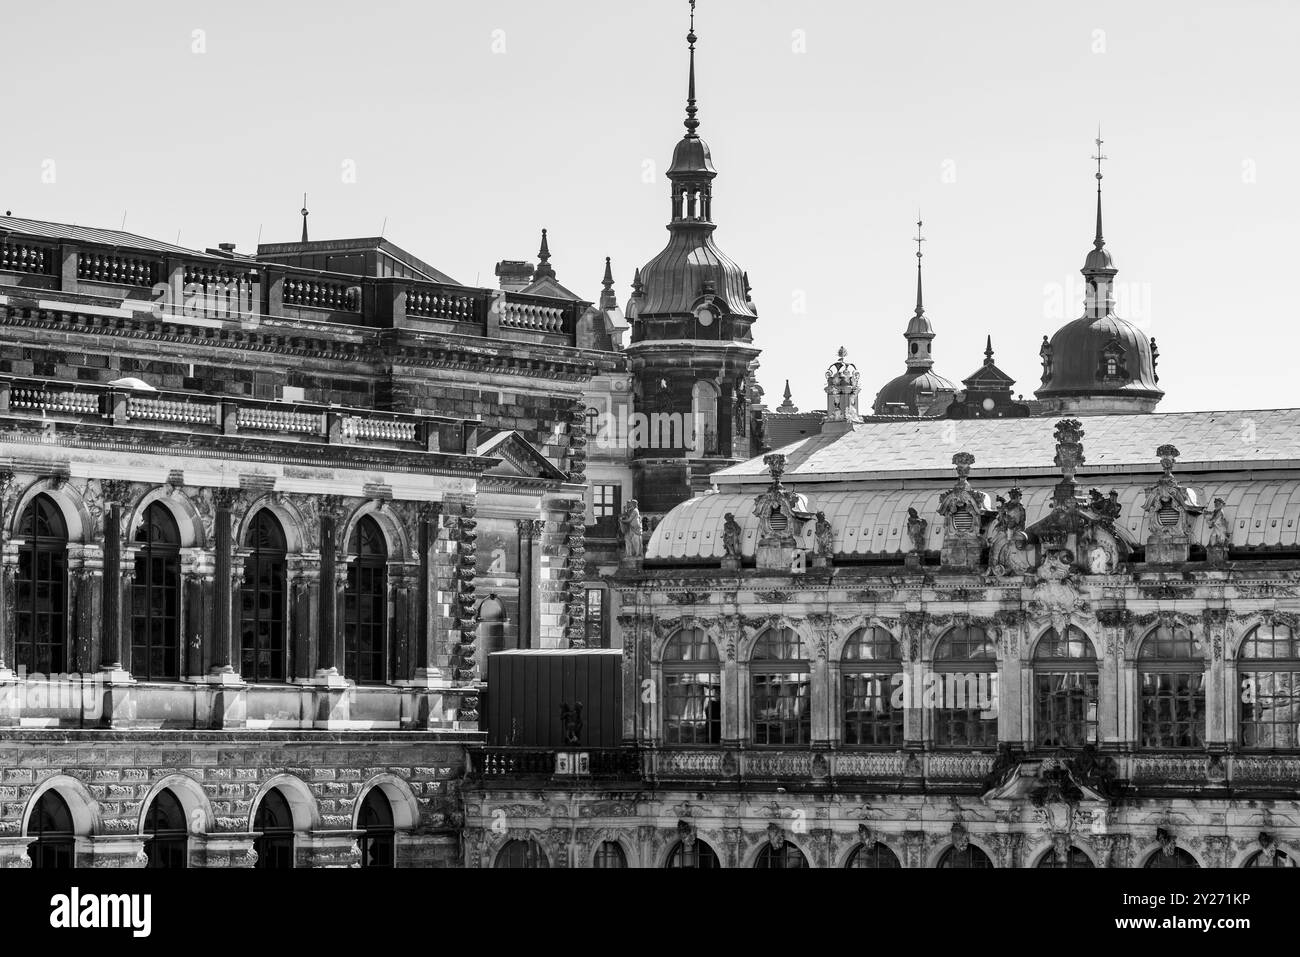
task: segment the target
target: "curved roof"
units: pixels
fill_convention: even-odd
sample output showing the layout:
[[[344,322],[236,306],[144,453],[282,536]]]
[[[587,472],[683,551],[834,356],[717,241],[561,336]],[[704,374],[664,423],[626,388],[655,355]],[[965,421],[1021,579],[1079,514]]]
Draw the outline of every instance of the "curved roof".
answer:
[[[669,178],[689,174],[705,174],[711,178],[717,174],[711,158],[711,150],[703,139],[695,135],[686,135],[675,147],[671,165],[667,172]]]
[[[937,550],[942,546],[943,526],[937,515],[939,497],[947,487],[934,486],[927,488],[858,488],[809,492],[808,509],[823,512],[835,531],[836,554],[884,557],[902,555],[912,549],[905,530],[909,507],[929,521],[929,548]],[[1280,478],[1263,480],[1194,481],[1185,485],[1196,492],[1198,501],[1208,505],[1216,497],[1225,498],[1225,512],[1232,519],[1234,547],[1300,547],[1300,478]],[[706,560],[723,558],[722,529],[726,513],[733,513],[742,529],[742,553],[753,557],[758,531],[758,519],[752,514],[755,492],[729,491],[705,495],[677,505],[659,524],[648,541],[647,560]],[[1106,492],[1115,487],[1123,510],[1118,523],[1138,541],[1146,541],[1147,529],[1142,504],[1150,480],[1122,485],[1098,480],[1097,487]],[[1028,525],[1048,515],[1054,486],[1045,484],[1022,488]],[[1193,524],[1194,540],[1202,545],[1208,541],[1207,512]],[[804,524],[802,547],[813,548],[813,522]],[[991,483],[972,482],[978,490],[993,494],[1006,492]]]
[[[732,314],[757,318],[753,303],[747,301],[743,270],[719,249],[713,239],[711,225],[692,224],[670,226],[671,235],[668,245],[642,268],[640,275],[644,294],[638,306],[638,318],[660,314],[689,314],[704,292],[705,281],[714,282],[714,294],[723,300]]]
[[[897,413],[901,410],[913,415],[940,414],[944,409],[931,409],[937,393],[943,391],[956,392],[956,386],[944,377],[928,369],[909,371],[891,380],[880,389],[873,403],[873,409],[876,414]]]
[[[1048,379],[1035,393],[1040,398],[1057,394],[1164,396],[1155,379],[1155,367],[1149,339],[1135,324],[1111,314],[1100,317],[1084,317],[1073,321],[1060,328],[1050,341],[1051,373]],[[1122,348],[1127,375],[1125,380],[1105,381],[1100,378],[1104,352],[1114,342]]]

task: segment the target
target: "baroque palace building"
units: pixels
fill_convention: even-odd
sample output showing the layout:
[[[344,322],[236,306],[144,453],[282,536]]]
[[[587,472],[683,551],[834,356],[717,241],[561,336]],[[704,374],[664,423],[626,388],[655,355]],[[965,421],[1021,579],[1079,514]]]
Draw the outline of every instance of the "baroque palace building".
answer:
[[[962,389],[932,371],[933,330],[918,293],[904,374],[879,389],[870,415],[859,412],[860,376],[843,349],[826,372],[826,410],[801,414],[790,399],[763,417],[772,452],[710,472],[704,490],[672,507],[609,576],[622,651],[622,675],[593,682],[592,652],[575,652],[572,676],[533,660],[511,674],[553,675],[559,713],[523,747],[491,727],[463,788],[467,865],[489,867],[844,867],[891,868],[1292,867],[1300,856],[1300,409],[1160,414],[1156,343],[1114,312],[1115,263],[1103,237],[1099,159],[1096,232],[1083,269],[1087,291],[1082,315],[1042,341],[1043,381],[1032,400],[1012,395],[1013,380],[994,365],[992,345]],[[708,156],[687,138],[677,153]],[[646,302],[664,294],[640,287]]]

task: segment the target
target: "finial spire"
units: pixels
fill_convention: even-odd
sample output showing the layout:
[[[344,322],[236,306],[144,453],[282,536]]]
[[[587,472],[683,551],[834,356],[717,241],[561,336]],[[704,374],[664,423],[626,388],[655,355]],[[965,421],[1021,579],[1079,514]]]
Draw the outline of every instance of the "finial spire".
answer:
[[[1104,247],[1102,220],[1102,162],[1108,158],[1102,152],[1103,140],[1101,136],[1101,129],[1099,124],[1097,137],[1095,141],[1097,153],[1091,158],[1097,162],[1097,171],[1095,175],[1097,182],[1097,199],[1096,230],[1094,242],[1094,247],[1099,250]]]
[[[688,136],[694,137],[700,124],[696,116],[698,111],[696,105],[695,62],[695,43],[697,39],[694,29],[694,20],[696,0],[690,0],[690,27],[687,37],[689,48],[689,78],[685,125]]]
[[[916,254],[918,271],[917,278],[916,316],[923,315],[922,280],[922,263],[923,255],[921,246],[926,240],[922,233],[923,222],[918,209],[917,234],[913,241],[918,245]]]
[[[305,243],[309,242],[308,233],[308,221],[309,211],[307,207],[307,193],[304,194],[303,206],[301,210],[302,220],[303,218],[302,229],[301,242]]]
[[[986,340],[986,349],[984,353],[985,357],[985,365],[994,365],[994,351],[991,342],[991,334],[988,334]]]
[[[541,242],[538,254],[539,263],[534,272],[534,278],[547,276],[555,279],[555,269],[549,264],[550,254],[548,239],[548,231],[544,227],[542,230]]]
[[[602,281],[602,292],[600,298],[600,308],[605,309],[617,308],[617,302],[613,287],[614,283],[612,273],[611,258],[607,256],[605,260],[605,269]]]

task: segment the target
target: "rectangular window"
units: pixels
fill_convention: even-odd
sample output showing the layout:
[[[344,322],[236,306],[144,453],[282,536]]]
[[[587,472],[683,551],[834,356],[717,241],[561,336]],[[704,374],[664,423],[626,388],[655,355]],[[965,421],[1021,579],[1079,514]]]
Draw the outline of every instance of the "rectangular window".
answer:
[[[720,694],[720,676],[717,672],[685,673],[672,672],[664,674],[664,742],[668,745],[716,745],[720,740],[721,699]]]
[[[592,484],[592,503],[590,523],[598,530],[597,534],[603,537],[616,537],[618,533],[618,521],[621,510],[621,487],[617,484]]]
[[[605,606],[603,589],[593,588],[585,590],[585,640],[588,648],[602,648],[607,647],[604,610]]]
[[[753,743],[757,746],[807,745],[810,741],[810,675],[806,672],[780,674],[758,674],[752,676]]]
[[[1141,702],[1142,708],[1140,746],[1146,748],[1177,749],[1203,749],[1205,742],[1205,722],[1206,710],[1204,676],[1199,672],[1165,672],[1143,671],[1141,675]]]

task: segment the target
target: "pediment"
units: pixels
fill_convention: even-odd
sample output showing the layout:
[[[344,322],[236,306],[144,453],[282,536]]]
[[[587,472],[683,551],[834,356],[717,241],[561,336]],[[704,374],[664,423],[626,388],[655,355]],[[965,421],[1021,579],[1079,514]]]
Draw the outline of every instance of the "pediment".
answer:
[[[501,459],[499,463],[484,474],[514,477],[535,478],[565,482],[568,477],[519,432],[512,430],[502,430],[491,435],[476,448],[476,455]]]

